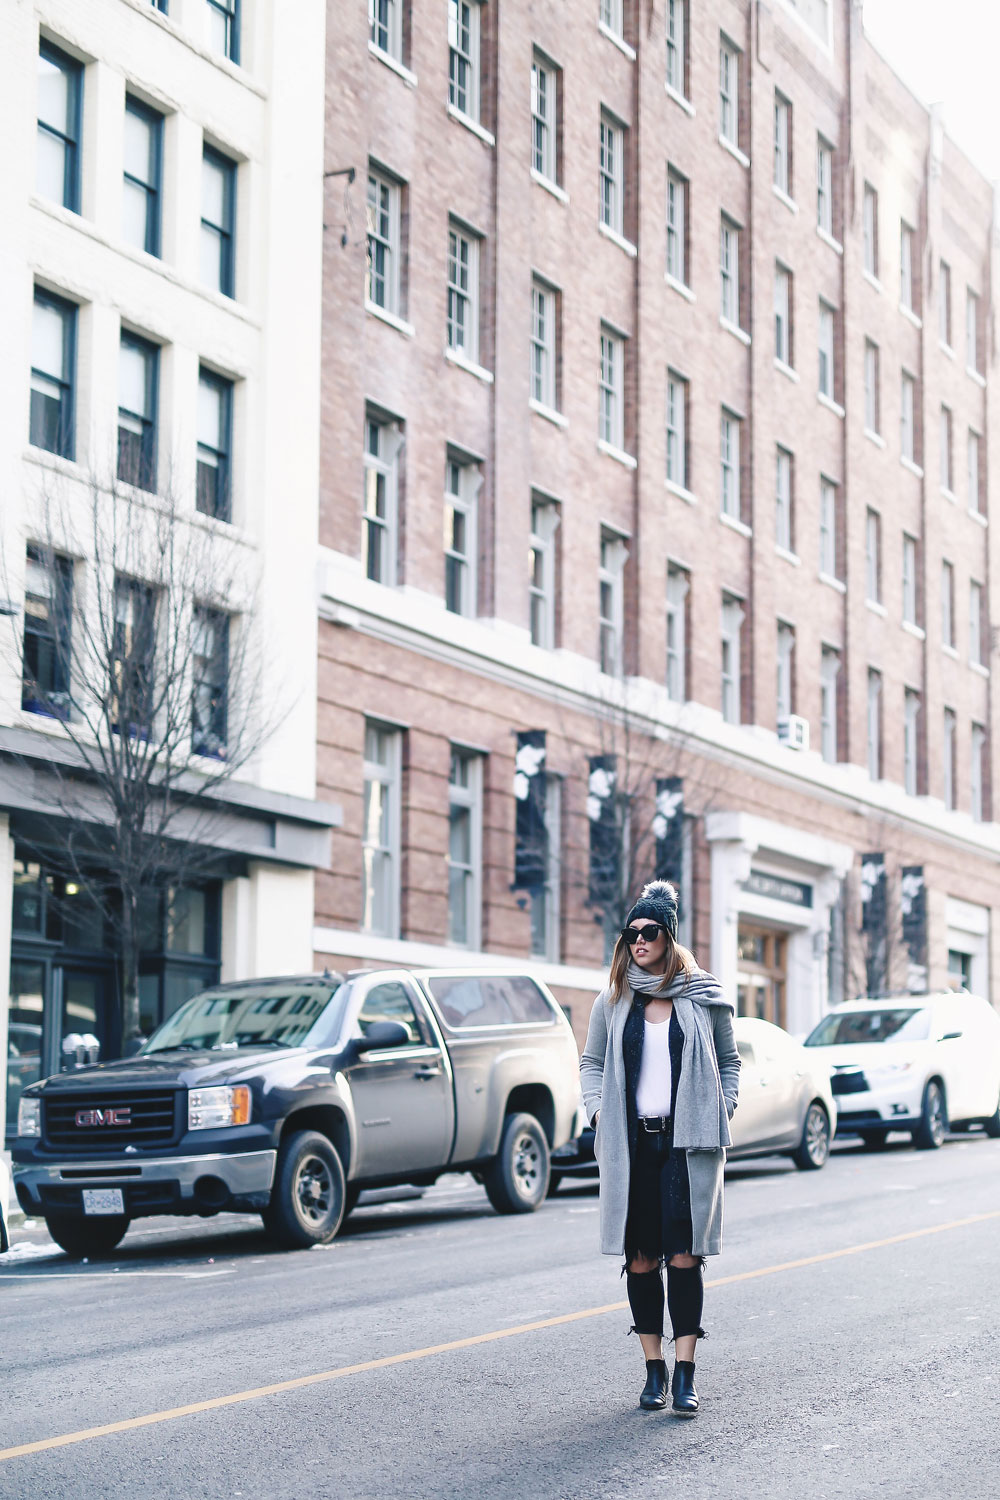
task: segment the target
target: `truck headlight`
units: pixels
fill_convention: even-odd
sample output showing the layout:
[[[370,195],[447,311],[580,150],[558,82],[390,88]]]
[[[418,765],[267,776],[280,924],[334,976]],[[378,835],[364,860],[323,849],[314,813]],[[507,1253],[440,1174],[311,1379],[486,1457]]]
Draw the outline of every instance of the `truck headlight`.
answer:
[[[224,1127],[245,1124],[250,1120],[251,1099],[249,1086],[244,1085],[231,1086],[219,1086],[190,1090],[188,1096],[188,1130]]]
[[[31,1097],[19,1099],[17,1130],[18,1136],[27,1137],[40,1137],[41,1132],[40,1121],[40,1109],[41,1101],[37,1098]]]

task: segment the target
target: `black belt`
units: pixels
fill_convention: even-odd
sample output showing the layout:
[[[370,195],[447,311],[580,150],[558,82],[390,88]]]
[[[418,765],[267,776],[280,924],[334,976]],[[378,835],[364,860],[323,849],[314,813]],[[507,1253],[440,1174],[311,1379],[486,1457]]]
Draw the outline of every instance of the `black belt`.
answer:
[[[657,1116],[655,1117],[638,1117],[638,1126],[649,1134],[666,1133],[672,1129],[672,1116]]]

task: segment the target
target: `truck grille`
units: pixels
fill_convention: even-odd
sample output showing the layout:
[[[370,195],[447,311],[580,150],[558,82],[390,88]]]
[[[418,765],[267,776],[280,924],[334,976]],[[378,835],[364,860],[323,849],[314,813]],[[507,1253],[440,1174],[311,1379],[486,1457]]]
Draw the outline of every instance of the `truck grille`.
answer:
[[[101,1155],[115,1154],[126,1146],[159,1147],[173,1144],[178,1137],[179,1091],[96,1090],[79,1095],[60,1095],[43,1101],[43,1142],[49,1148]]]
[[[845,1095],[868,1091],[869,1083],[864,1073],[859,1070],[842,1073],[833,1073],[831,1081],[833,1095]]]

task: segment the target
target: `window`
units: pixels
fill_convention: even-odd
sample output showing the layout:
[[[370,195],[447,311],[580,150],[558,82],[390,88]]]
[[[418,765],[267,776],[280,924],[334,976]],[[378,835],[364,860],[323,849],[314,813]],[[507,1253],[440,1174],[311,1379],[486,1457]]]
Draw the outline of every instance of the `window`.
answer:
[[[203,151],[202,180],[201,254],[201,280],[204,285],[229,297],[235,296],[235,267],[234,244],[235,220],[236,163],[206,145]]]
[[[80,164],[79,157],[83,71],[82,65],[43,40],[39,48],[37,71],[38,105],[36,152],[36,187],[40,195],[75,212],[80,211]]]
[[[386,937],[399,937],[399,891],[402,731],[366,721],[364,745],[362,827],[362,899],[361,930]]]
[[[444,512],[445,600],[447,610],[460,615],[473,616],[476,612],[478,550],[477,545],[478,527],[477,523],[478,493],[483,479],[477,465],[449,456],[446,465]]]
[[[479,241],[476,237],[453,222],[449,228],[447,312],[447,347],[475,364],[478,360]]]
[[[954,591],[954,568],[950,562],[943,560],[941,578],[941,607],[942,645],[953,650],[955,645]]]
[[[367,250],[365,292],[366,301],[393,314],[400,312],[400,207],[401,191],[399,185],[377,170],[369,168],[367,194]]]
[[[777,265],[775,269],[774,296],[775,338],[775,358],[786,366],[792,366],[792,337],[791,322],[792,300],[792,275],[784,266]]]
[[[119,400],[117,454],[117,476],[120,481],[150,492],[156,491],[157,407],[158,365],[159,351],[155,345],[134,335],[122,333],[120,343],[119,366]]]
[[[545,860],[545,877],[543,883],[531,887],[529,891],[531,916],[531,954],[558,963],[560,955],[561,839],[561,785],[559,777],[543,773],[542,792],[544,799],[543,816],[546,835]]]
[[[673,371],[668,371],[667,384],[666,469],[667,480],[681,489],[689,490],[687,446],[687,424],[688,382],[684,377]]]
[[[921,706],[920,693],[906,688],[904,695],[904,727],[903,760],[904,788],[908,795],[918,795],[919,739],[919,729]]]
[[[864,416],[866,431],[878,436],[880,420],[880,393],[879,348],[871,340],[865,340],[864,386],[865,409]]]
[[[75,305],[36,288],[33,309],[29,440],[32,445],[70,459],[75,456],[75,353],[77,309]]]
[[[966,306],[966,364],[969,371],[976,372],[980,371],[978,333],[979,311],[979,297],[970,287],[967,291]]]
[[[449,942],[464,947],[478,948],[480,940],[482,789],[482,756],[452,746],[449,784],[449,827],[448,874]]]
[[[866,597],[869,602],[879,603],[881,599],[880,516],[875,510],[868,508],[866,515]]]
[[[619,450],[624,449],[624,412],[623,389],[624,340],[604,327],[600,336],[599,434],[601,441]]]
[[[156,617],[156,595],[151,587],[136,580],[119,575],[115,580],[114,608],[115,612],[112,647],[111,696],[112,727],[115,732],[141,738],[147,737],[152,727],[155,680]]]
[[[741,630],[744,614],[740,601],[723,593],[721,640],[721,705],[722,717],[727,723],[741,723]]]
[[[365,431],[363,519],[363,558],[367,579],[392,586],[396,582],[398,541],[399,464],[402,445],[402,427],[370,413],[366,416]]]
[[[160,208],[161,158],[163,123],[162,116],[132,97],[126,97],[124,125],[123,236],[127,243],[154,256],[160,256]]]
[[[836,763],[838,756],[838,677],[840,669],[840,654],[836,649],[823,645],[821,652],[821,677],[820,681],[821,695],[821,752],[823,759],[829,763]]]
[[[624,222],[624,128],[602,110],[600,122],[599,182],[600,188],[600,223],[619,235],[623,234]]]
[[[402,12],[404,0],[369,0],[370,42],[379,50],[399,63],[403,60]]]
[[[821,300],[819,304],[819,322],[818,353],[819,363],[818,388],[820,393],[832,401],[835,397],[835,309]]]
[[[559,523],[559,507],[555,503],[536,497],[531,504],[531,534],[529,546],[529,588],[531,641],[536,645],[546,649],[554,649],[556,642],[556,533]]]
[[[777,630],[776,714],[778,721],[789,718],[793,710],[793,670],[795,635],[793,627],[783,622],[779,622]]]
[[[667,572],[666,691],[671,701],[682,703],[687,700],[686,676],[687,652],[687,613],[690,588],[690,574],[677,565],[669,564]]]
[[[599,585],[599,658],[601,671],[610,675],[621,675],[623,670],[624,600],[624,566],[628,554],[624,538],[602,528],[600,540]]]
[[[448,12],[449,68],[449,102],[452,107],[473,120],[478,121],[480,116],[480,32],[481,10],[479,0],[449,0]]]
[[[687,97],[687,0],[667,0],[666,23],[666,82],[668,87],[681,97]]]
[[[914,232],[905,222],[901,222],[900,229],[900,303],[902,307],[911,312],[915,311],[913,265]]]
[[[623,37],[623,20],[624,0],[599,0],[599,23],[619,38]]]
[[[531,366],[531,395],[536,402],[550,409],[557,410],[556,292],[536,277],[532,283]]]
[[[776,91],[774,101],[774,186],[787,197],[791,196],[791,143],[792,107],[789,101]]]
[[[940,481],[942,490],[951,495],[953,490],[952,411],[946,406],[942,405],[940,415]]]
[[[232,512],[232,484],[231,471],[233,383],[203,367],[199,372],[197,423],[197,462],[196,503],[198,511],[223,521],[230,521]]]
[[[828,578],[838,578],[837,515],[837,487],[832,481],[821,477],[820,484],[819,550],[819,571]]]
[[[191,740],[193,753],[218,759],[226,759],[228,726],[228,690],[230,621],[226,613],[197,606],[193,612],[192,635],[192,719]]]
[[[240,0],[205,0],[207,16],[207,37],[210,48],[220,55],[238,64],[240,60]]]
[[[881,695],[882,683],[881,674],[873,669],[869,669],[867,683],[867,766],[869,775],[873,781],[880,779],[882,772],[881,719]]]
[[[956,716],[953,710],[945,708],[943,718],[943,748],[942,763],[943,797],[946,808],[952,810],[956,809],[956,745],[957,731]]]
[[[27,711],[62,718],[68,716],[71,706],[71,633],[73,576],[71,560],[30,544],[26,552],[21,707]]]
[[[536,53],[533,59],[531,75],[532,166],[540,176],[553,183],[558,183],[557,149],[558,145],[558,113],[557,70]]]
[[[905,623],[918,625],[917,560],[917,540],[904,532],[902,552],[902,617]]]
[[[720,457],[721,485],[720,505],[722,514],[738,521],[741,517],[740,466],[740,419],[723,408],[721,416]]]
[[[982,512],[980,446],[981,440],[979,434],[970,429],[967,435],[967,485],[969,510],[978,514]]]
[[[723,216],[720,229],[720,313],[723,320],[733,326],[739,326],[740,318],[739,274],[739,228],[730,220]]]
[[[984,821],[986,815],[985,811],[986,749],[986,731],[981,725],[973,724],[971,732],[970,801],[970,811],[974,821]]]
[[[969,662],[983,666],[983,586],[974,580],[969,582],[969,613],[968,629]]]
[[[878,279],[879,268],[878,243],[878,195],[872,186],[866,182],[864,186],[863,209],[863,261],[864,269],[873,279]]]
[[[901,402],[900,431],[901,453],[902,458],[912,463],[916,462],[914,417],[915,409],[915,380],[904,371],[901,376]]]
[[[817,228],[828,236],[832,236],[833,230],[833,147],[821,137],[817,137]]]
[[[775,531],[776,545],[787,552],[793,552],[793,502],[792,479],[792,455],[786,450],[778,447],[776,457],[776,508]]]
[[[739,119],[739,51],[724,35],[720,40],[719,63],[719,131],[721,140],[738,147]]]
[[[667,274],[681,285],[688,285],[687,250],[687,230],[689,182],[672,167],[668,167],[667,180]]]
[[[952,347],[951,326],[951,271],[948,263],[941,259],[939,266],[938,302],[939,336],[941,343],[948,348]]]

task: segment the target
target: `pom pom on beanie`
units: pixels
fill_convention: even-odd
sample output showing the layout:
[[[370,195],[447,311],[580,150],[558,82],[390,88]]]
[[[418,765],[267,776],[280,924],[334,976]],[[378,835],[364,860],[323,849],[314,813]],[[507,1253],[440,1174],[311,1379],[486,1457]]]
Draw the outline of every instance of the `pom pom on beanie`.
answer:
[[[654,880],[644,886],[638,899],[630,910],[626,920],[626,927],[637,920],[644,919],[655,921],[669,933],[672,938],[676,941],[678,929],[678,892],[669,882],[662,880]]]

